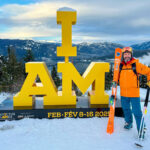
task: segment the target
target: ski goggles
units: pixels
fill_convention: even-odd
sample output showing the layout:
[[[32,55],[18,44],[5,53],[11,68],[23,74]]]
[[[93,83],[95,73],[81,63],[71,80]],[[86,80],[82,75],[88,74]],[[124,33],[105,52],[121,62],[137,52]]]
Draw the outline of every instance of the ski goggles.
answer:
[[[122,52],[126,52],[127,51],[132,53],[132,48],[130,47],[124,47],[122,50]]]

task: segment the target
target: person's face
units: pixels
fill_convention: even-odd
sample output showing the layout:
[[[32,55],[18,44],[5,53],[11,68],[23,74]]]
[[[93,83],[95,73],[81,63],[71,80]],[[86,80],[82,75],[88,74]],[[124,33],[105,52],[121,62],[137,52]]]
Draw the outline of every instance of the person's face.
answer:
[[[131,60],[131,53],[129,52],[125,52],[123,56],[124,57],[124,61],[127,62]]]

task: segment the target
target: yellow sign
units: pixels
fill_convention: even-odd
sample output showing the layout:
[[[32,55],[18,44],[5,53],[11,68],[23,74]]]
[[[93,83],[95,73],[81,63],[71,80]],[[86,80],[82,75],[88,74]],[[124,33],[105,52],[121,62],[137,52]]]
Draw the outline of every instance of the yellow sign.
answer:
[[[34,108],[35,95],[41,95],[45,98],[43,98],[44,109],[51,108],[76,108],[76,96],[75,91],[72,90],[72,81],[74,82],[83,94],[86,92],[90,85],[92,85],[92,90],[88,92],[90,105],[96,107],[108,107],[109,98],[108,94],[106,94],[104,90],[105,80],[105,72],[109,72],[109,63],[99,62],[92,62],[88,67],[82,76],[81,76],[72,63],[69,62],[69,56],[77,56],[77,48],[72,46],[72,25],[76,23],[76,11],[57,11],[57,23],[62,25],[62,46],[57,48],[57,56],[65,57],[65,62],[58,62],[58,69],[57,67],[58,72],[62,73],[62,91],[58,91],[50,74],[44,62],[30,62],[25,64],[26,72],[28,75],[22,87],[20,92],[15,95],[13,99],[14,105],[14,109],[30,109]],[[37,75],[40,79],[42,83],[35,83]]]

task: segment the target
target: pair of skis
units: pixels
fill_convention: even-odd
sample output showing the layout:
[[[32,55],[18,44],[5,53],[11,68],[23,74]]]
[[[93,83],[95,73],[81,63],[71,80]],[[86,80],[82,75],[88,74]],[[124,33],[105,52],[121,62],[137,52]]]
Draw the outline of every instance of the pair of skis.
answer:
[[[115,104],[117,96],[117,85],[119,76],[120,66],[121,59],[122,55],[122,50],[120,48],[116,48],[115,50],[115,54],[114,67],[113,82],[112,91],[112,95],[110,99],[110,109],[108,122],[107,127],[107,133],[112,134],[114,131],[114,122],[115,108]]]

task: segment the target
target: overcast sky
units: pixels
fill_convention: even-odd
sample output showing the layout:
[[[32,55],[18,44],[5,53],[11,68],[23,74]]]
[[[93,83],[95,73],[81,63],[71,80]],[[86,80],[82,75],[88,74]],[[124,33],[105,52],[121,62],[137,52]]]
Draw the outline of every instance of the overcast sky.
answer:
[[[45,40],[50,41],[61,41],[61,26],[56,24],[56,12],[58,8],[65,7],[70,7],[77,10],[77,23],[72,28],[73,32],[72,34],[74,43],[79,42],[103,42],[103,41],[120,43],[126,45],[128,45],[136,43],[140,43],[144,41],[150,41],[150,0],[0,0],[0,38],[23,39]]]

